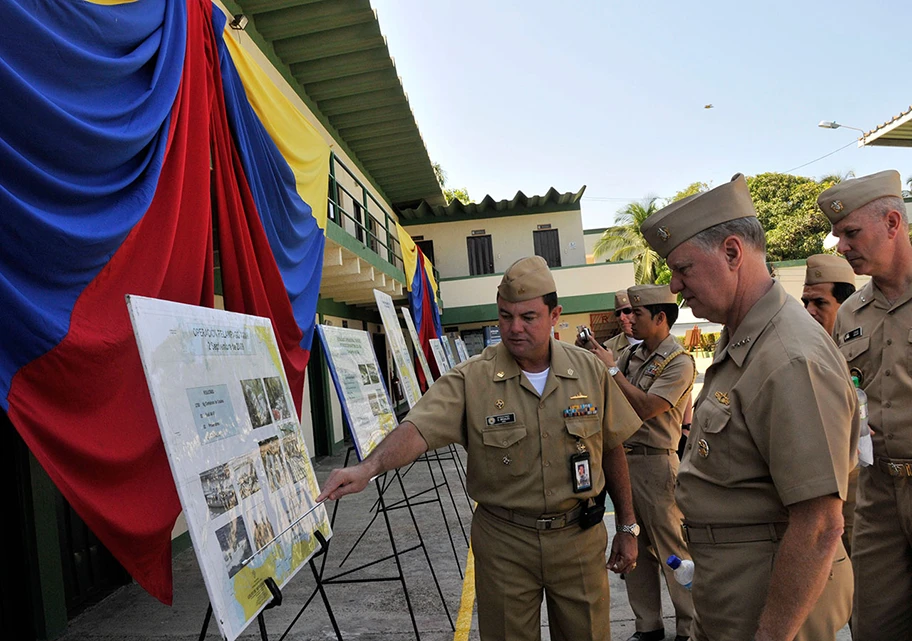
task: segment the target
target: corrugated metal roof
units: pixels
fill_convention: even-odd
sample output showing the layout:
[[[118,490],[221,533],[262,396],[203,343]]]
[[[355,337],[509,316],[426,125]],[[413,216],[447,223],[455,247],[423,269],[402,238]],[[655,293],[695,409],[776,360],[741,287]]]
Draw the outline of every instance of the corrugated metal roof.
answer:
[[[580,209],[579,202],[586,188],[585,185],[576,192],[560,193],[552,186],[544,195],[528,197],[519,190],[512,199],[496,201],[489,194],[477,203],[464,204],[455,199],[448,205],[434,205],[423,201],[417,208],[400,210],[400,224],[404,226],[440,222],[451,222],[456,220],[477,219],[575,210]]]
[[[886,122],[865,133],[858,146],[891,146],[912,147],[912,105],[909,108]]]
[[[396,207],[413,207],[423,200],[442,205],[444,199],[425,146],[375,13],[368,0],[224,0],[225,6],[234,13],[244,13],[250,20],[246,31],[315,113]]]

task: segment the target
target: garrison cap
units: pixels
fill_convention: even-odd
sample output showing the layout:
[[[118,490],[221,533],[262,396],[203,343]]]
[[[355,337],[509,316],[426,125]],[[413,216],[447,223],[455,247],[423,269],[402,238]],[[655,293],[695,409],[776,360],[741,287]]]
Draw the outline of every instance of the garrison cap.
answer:
[[[547,263],[541,256],[533,256],[520,259],[513,263],[505,272],[497,289],[501,298],[510,302],[520,302],[534,299],[552,293],[556,293],[556,285]]]
[[[667,304],[677,304],[676,295],[671,292],[669,285],[638,285],[628,289],[627,292],[633,307],[643,307],[648,305]]]
[[[709,191],[684,198],[671,204],[648,217],[640,227],[641,232],[651,247],[665,259],[675,248],[699,233],[713,226],[737,219],[757,216],[744,176],[740,173],[732,177],[731,181]]]
[[[620,290],[614,293],[615,300],[615,304],[614,309],[620,309],[625,308],[631,306],[629,298],[626,290]]]
[[[818,205],[831,224],[835,224],[856,210],[879,198],[893,196],[902,198],[902,183],[900,175],[896,170],[887,170],[873,174],[840,182],[824,191],[820,194],[817,200]]]
[[[853,269],[846,259],[832,254],[819,254],[810,256],[807,260],[806,274],[804,284],[809,285],[824,283],[847,283],[855,286],[855,275]]]

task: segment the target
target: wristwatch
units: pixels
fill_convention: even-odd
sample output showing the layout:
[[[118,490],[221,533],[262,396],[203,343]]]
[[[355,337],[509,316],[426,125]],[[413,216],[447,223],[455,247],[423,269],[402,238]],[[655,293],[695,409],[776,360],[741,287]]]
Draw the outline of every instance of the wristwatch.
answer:
[[[640,532],[640,526],[636,523],[625,525],[616,525],[616,533],[626,533],[631,535],[637,538]]]
[[[608,368],[608,372],[611,377],[613,377],[619,373],[620,371],[618,367],[617,366],[613,366]]]

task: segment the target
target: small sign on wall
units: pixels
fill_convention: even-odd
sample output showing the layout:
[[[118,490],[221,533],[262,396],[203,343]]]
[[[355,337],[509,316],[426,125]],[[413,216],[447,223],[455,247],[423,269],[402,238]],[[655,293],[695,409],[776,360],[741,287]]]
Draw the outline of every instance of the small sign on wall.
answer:
[[[472,230],[471,233],[472,236],[476,236],[485,235],[485,233],[486,233],[484,229],[480,229],[478,230]]]

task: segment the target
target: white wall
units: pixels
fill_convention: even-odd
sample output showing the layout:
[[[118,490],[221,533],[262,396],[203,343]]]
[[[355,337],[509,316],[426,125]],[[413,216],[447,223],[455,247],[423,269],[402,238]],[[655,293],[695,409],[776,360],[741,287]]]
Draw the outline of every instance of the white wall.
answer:
[[[519,258],[534,255],[533,234],[538,225],[548,224],[559,232],[562,266],[582,265],[586,263],[586,258],[580,210],[542,214],[515,215],[476,220],[410,225],[405,228],[412,237],[423,236],[424,240],[433,240],[435,264],[442,278],[467,276],[469,272],[467,244],[466,238],[471,237],[473,230],[484,230],[484,235],[491,235],[494,255],[494,271],[500,274]]]
[[[800,301],[803,289],[806,265],[798,265],[800,266],[780,267],[776,267],[776,277],[783,286],[787,293]],[[865,275],[863,276],[856,275],[855,280],[856,290],[859,289],[870,280],[870,276]]]

